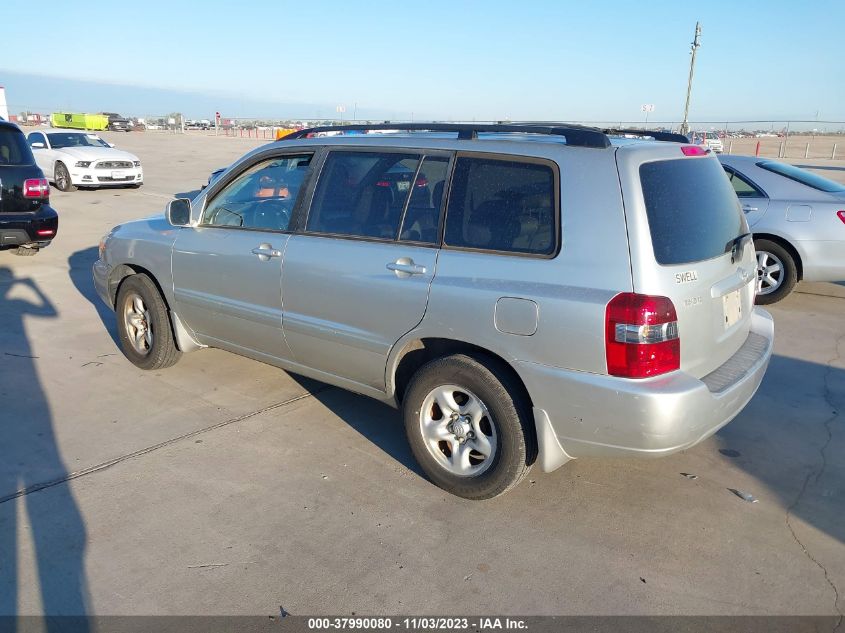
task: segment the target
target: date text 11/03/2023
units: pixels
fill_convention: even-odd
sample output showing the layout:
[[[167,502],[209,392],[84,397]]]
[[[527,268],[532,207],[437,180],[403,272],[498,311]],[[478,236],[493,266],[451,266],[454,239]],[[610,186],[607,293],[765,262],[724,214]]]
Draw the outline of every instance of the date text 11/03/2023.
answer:
[[[326,617],[322,618],[309,618],[307,623],[308,629],[313,631],[330,630],[367,630],[372,631],[387,630],[428,631],[435,630],[454,631],[467,629],[476,630],[523,630],[527,628],[527,623],[523,619],[504,617],[408,617],[402,618],[380,617]]]

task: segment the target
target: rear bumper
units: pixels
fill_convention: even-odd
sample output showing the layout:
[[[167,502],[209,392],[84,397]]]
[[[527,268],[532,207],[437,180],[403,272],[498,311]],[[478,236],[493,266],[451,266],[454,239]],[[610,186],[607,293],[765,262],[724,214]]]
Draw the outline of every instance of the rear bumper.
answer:
[[[814,282],[824,282],[845,281],[845,240],[801,240],[794,243],[801,257],[803,280]]]
[[[23,245],[37,245],[42,247],[47,245],[55,238],[58,228],[58,214],[53,208],[47,205],[42,205],[37,212],[25,213],[0,213],[0,246],[5,248]]]
[[[707,438],[733,419],[745,406],[759,387],[772,353],[774,330],[771,315],[755,307],[749,336],[742,348],[722,366],[701,380],[679,371],[650,379],[636,380],[566,370],[525,362],[516,363],[517,370],[525,382],[535,406],[534,413],[540,447],[539,463],[545,471],[553,470],[572,457],[662,456],[688,448]]]

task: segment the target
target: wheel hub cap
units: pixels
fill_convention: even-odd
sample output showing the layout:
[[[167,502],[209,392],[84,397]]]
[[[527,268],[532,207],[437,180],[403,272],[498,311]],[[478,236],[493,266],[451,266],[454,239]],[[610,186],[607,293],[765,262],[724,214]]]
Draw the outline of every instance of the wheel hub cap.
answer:
[[[452,474],[462,476],[476,476],[484,472],[492,465],[498,446],[498,436],[495,424],[485,404],[475,395],[465,388],[455,385],[444,385],[434,389],[424,398],[420,411],[420,426],[423,442],[430,454],[441,467]]]

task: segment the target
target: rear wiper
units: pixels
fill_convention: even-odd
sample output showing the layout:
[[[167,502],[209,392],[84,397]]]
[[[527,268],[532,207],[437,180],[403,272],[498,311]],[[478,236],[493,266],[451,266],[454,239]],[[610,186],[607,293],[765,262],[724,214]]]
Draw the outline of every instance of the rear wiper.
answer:
[[[748,232],[740,235],[727,243],[724,252],[731,252],[731,264],[735,263],[738,254],[744,245],[746,241],[752,239],[752,233]]]

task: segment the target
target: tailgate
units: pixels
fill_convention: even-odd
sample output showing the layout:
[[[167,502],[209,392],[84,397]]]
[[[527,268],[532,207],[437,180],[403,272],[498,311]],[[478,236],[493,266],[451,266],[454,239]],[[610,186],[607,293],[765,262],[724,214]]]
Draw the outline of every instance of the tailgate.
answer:
[[[628,146],[616,151],[623,191],[631,254],[633,287],[636,293],[669,297],[676,309],[681,353],[680,369],[699,378],[718,368],[739,350],[748,337],[756,283],[756,263],[753,244],[738,200],[718,160],[711,154],[686,156],[679,144],[650,144],[642,147]]]

